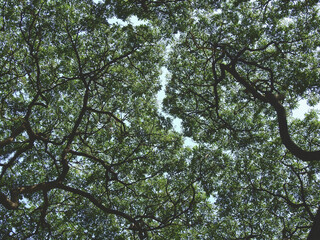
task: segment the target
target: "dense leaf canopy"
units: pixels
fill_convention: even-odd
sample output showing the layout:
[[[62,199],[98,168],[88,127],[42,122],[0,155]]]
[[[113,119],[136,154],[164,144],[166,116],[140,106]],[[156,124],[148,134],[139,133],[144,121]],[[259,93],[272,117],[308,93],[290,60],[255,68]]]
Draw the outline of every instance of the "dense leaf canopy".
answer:
[[[137,0],[133,1],[45,0],[0,1],[0,239],[267,239],[316,239],[320,229],[320,128],[319,111],[309,111],[302,120],[293,117],[292,113],[303,99],[312,107],[318,104],[320,99],[320,7],[317,1],[243,0]],[[176,131],[171,122],[175,117],[182,120],[182,131]],[[165,85],[165,97],[162,104],[157,98],[159,92]],[[169,72],[164,81],[160,71],[165,67]]]

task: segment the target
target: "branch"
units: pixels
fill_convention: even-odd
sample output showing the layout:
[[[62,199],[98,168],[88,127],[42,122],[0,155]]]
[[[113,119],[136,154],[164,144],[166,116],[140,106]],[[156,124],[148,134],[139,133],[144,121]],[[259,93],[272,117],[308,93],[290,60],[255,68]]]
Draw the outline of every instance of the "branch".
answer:
[[[314,220],[312,227],[308,236],[307,240],[318,240],[320,235],[320,207],[319,207],[317,211],[317,213]]]
[[[275,95],[268,91],[264,96],[260,93],[251,85],[243,78],[239,75],[234,66],[224,65],[221,64],[223,68],[233,76],[236,80],[238,82],[245,87],[248,91],[250,93],[256,98],[263,102],[268,103],[274,108],[277,114],[277,117],[280,135],[282,142],[289,151],[295,156],[303,161],[311,161],[315,160],[320,161],[320,151],[308,151],[304,150],[294,143],[290,136],[288,128],[287,120],[286,111],[282,104],[278,101]]]
[[[14,210],[18,208],[19,204],[19,195],[21,194],[28,193],[32,193],[43,190],[44,191],[48,191],[51,189],[55,188],[57,185],[57,181],[52,181],[54,182],[46,182],[29,186],[25,186],[17,188],[11,190],[11,199],[9,199],[6,195],[1,192],[0,193],[0,203],[6,208],[10,210]]]
[[[280,134],[281,139],[286,148],[295,156],[304,161],[311,161],[316,160],[320,161],[320,151],[308,151],[304,150],[294,143],[290,136],[288,128],[287,120],[286,111],[282,104],[276,99],[275,95],[270,93],[266,95],[268,99],[268,102],[273,106],[277,113],[278,122]]]
[[[14,130],[12,132],[11,136],[1,141],[0,142],[0,148],[1,148],[13,142],[15,138],[25,130],[25,126],[23,124]]]
[[[14,198],[13,200],[12,196],[10,200],[6,195],[1,192],[0,193],[0,202],[3,206],[9,210],[13,210],[18,208],[19,204],[18,199]]]
[[[88,110],[95,113],[101,114],[105,114],[113,118],[114,120],[122,125],[124,129],[124,132],[126,132],[126,129],[125,124],[122,120],[115,116],[112,112],[100,110],[94,109],[90,107],[87,107],[87,111]]]
[[[81,190],[66,186],[60,183],[57,186],[57,188],[62,189],[67,191],[81,196],[87,199],[97,207],[107,214],[113,214],[124,218],[130,222],[131,222],[134,229],[135,230],[139,231],[139,235],[142,240],[146,235],[146,231],[142,228],[143,223],[142,222],[137,220],[129,215],[123,212],[113,209],[107,207],[102,204],[101,200],[96,199],[94,196],[89,193],[85,192]]]

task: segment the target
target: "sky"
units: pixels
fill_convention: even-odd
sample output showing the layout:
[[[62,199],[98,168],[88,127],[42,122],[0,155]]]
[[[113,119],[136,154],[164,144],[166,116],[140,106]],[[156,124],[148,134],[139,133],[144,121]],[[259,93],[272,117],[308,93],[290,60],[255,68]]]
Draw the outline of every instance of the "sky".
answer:
[[[320,111],[320,103],[315,106],[316,107],[311,107],[307,105],[307,101],[305,100],[303,100],[299,102],[299,107],[295,110],[293,112],[293,117],[297,118],[302,119],[304,118],[304,114],[308,112],[313,109],[316,110]]]

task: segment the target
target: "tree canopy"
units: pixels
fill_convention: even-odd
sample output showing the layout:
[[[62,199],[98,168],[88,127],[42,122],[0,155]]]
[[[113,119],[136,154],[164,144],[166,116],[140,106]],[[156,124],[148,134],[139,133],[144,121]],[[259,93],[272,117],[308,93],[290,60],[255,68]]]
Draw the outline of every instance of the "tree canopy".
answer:
[[[46,0],[0,0],[0,235],[1,239],[255,239],[316,239],[320,231],[320,113],[316,110],[308,111],[303,119],[294,118],[292,111],[298,108],[300,100],[306,100],[309,106],[316,106],[320,100],[320,18],[318,1],[242,0],[138,0],[132,1]],[[171,122],[175,117],[182,120],[182,131],[177,131]],[[160,89],[165,87],[165,97],[162,104],[157,98]],[[169,71],[165,82],[160,75],[163,66]],[[124,23],[111,23],[112,18],[121,19]],[[193,147],[186,144],[187,137],[193,140]],[[133,23],[132,16],[142,21]]]

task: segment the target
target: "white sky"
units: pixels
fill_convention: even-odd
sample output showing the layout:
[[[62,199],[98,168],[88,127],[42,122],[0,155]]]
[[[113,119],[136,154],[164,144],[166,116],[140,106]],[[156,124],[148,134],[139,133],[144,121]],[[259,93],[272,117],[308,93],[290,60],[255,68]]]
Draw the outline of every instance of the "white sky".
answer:
[[[307,105],[307,101],[306,100],[302,100],[301,102],[300,100],[300,105],[297,109],[293,111],[293,117],[297,118],[302,119],[304,118],[304,114],[308,112],[310,111],[308,110],[315,109],[320,110],[320,103],[315,106],[316,107],[311,107]]]

